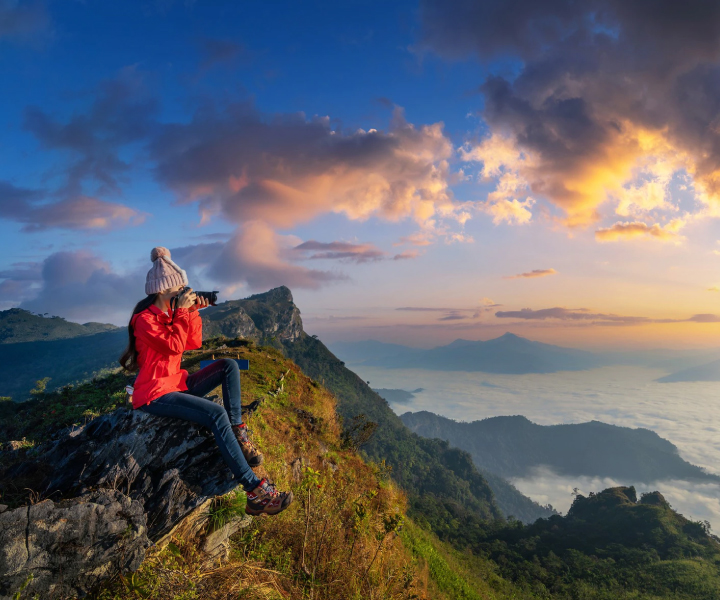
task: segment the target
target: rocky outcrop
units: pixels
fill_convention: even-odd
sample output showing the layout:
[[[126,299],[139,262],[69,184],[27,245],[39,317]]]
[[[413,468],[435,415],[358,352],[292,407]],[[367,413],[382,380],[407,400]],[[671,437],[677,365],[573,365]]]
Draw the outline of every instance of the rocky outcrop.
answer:
[[[142,505],[117,490],[99,490],[76,498],[55,502],[49,500],[3,512],[0,516],[0,598],[11,598],[32,573],[33,578],[28,587],[29,592],[40,593],[43,598],[73,596],[87,592],[95,585],[119,570],[134,570],[138,568],[150,543],[147,537],[146,521]]]
[[[48,599],[54,594],[83,594],[98,581],[121,569],[134,569],[143,561],[146,545],[163,539],[188,517],[195,524],[194,537],[207,533],[203,527],[209,500],[233,490],[237,483],[221,456],[211,432],[185,421],[155,417],[128,409],[119,409],[80,428],[64,432],[39,448],[31,459],[19,460],[0,472],[0,482],[36,481],[35,493],[45,501],[4,511],[0,516],[0,599],[10,594],[32,573],[34,577],[27,590]],[[203,542],[212,558],[220,554],[229,530]]]
[[[201,314],[203,319],[203,338],[207,339],[221,335],[232,338],[240,337],[264,343],[296,341],[304,333],[299,309],[294,303],[291,291],[285,285],[263,293],[254,295],[242,300],[231,300],[203,310]]]

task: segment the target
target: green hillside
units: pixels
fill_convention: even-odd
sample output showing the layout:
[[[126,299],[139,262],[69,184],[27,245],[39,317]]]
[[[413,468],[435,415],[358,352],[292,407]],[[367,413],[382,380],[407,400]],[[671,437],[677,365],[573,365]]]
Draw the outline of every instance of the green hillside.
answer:
[[[659,492],[645,493],[638,501],[634,487],[617,487],[586,497],[578,495],[566,517],[554,516],[527,526],[492,525],[473,540],[464,539],[476,552],[489,558],[499,565],[502,576],[528,590],[532,590],[541,597],[593,600],[640,599],[671,598],[675,600],[715,600],[720,597],[720,541],[716,537],[708,535],[709,525],[688,520],[674,511]]]
[[[649,429],[624,427],[595,421],[574,424],[538,425],[522,416],[499,416],[471,422],[459,422],[425,411],[400,415],[404,424],[419,435],[451,441],[453,446],[470,452],[477,467],[508,478],[531,476],[535,467],[548,466],[561,475],[608,477],[626,481],[651,482],[668,479],[720,481],[719,477],[683,460],[676,446]]]
[[[486,559],[467,557],[408,519],[406,495],[389,479],[384,465],[364,460],[343,435],[336,411],[336,398],[273,347],[258,347],[243,340],[222,339],[206,341],[203,350],[187,352],[182,366],[192,372],[199,368],[199,362],[212,356],[248,358],[251,369],[243,374],[243,403],[262,398],[264,404],[248,420],[254,439],[265,455],[264,465],[255,470],[262,476],[269,473],[282,489],[292,489],[297,499],[280,517],[254,519],[252,526],[231,538],[231,560],[220,568],[201,567],[196,559],[199,550],[176,536],[171,545],[152,549],[136,574],[108,582],[92,595],[92,600],[127,600],[145,597],[160,600],[235,598],[309,598],[331,600],[381,598],[428,600],[533,598],[495,574],[496,566]],[[59,434],[67,427],[80,425],[109,412],[128,409],[123,387],[131,378],[116,372],[86,383],[36,395],[25,403],[0,402],[0,501],[13,507],[26,504],[43,473],[28,467],[22,480],[10,481],[2,476],[3,468],[17,461],[32,461],[34,447]],[[241,514],[245,494],[233,492],[216,500],[216,508]],[[291,465],[302,459],[302,470],[296,475]],[[10,440],[22,440],[22,444],[9,444]],[[19,445],[20,451],[7,451]]]
[[[34,341],[0,344],[0,396],[9,397],[17,401],[27,400],[38,379],[50,378],[46,387],[50,390],[70,383],[84,381],[105,369],[118,367],[117,359],[127,344],[127,328],[121,328],[100,333],[47,341]]]
[[[493,518],[491,496],[483,517],[472,514],[455,497],[441,498],[422,478],[458,479],[467,499],[480,481],[466,455],[430,439],[431,445],[391,423],[386,433],[379,427],[367,444],[364,461],[338,423],[339,400],[272,347],[257,347],[242,340],[217,339],[207,341],[202,350],[188,353],[183,366],[194,372],[200,361],[213,355],[247,357],[252,369],[243,375],[243,402],[265,397],[261,410],[249,422],[267,459],[265,466],[281,485],[294,488],[298,501],[282,516],[255,520],[253,527],[234,536],[230,563],[215,569],[200,568],[194,560],[197,550],[177,538],[171,547],[153,549],[135,576],[113,581],[99,590],[93,600],[253,598],[322,598],[327,600],[375,597],[412,599],[677,600],[717,600],[720,590],[720,545],[704,524],[693,522],[674,512],[658,491],[636,498],[634,488],[612,488],[588,497],[578,496],[566,518],[556,515],[530,525]],[[32,459],[32,447],[72,426],[125,406],[123,387],[128,377],[113,373],[81,385],[36,395],[29,403],[0,403],[0,472],[5,462]],[[367,458],[384,446],[398,459],[414,460],[413,469],[398,468],[391,472],[403,486],[408,485],[407,496],[391,482],[384,464]],[[26,481],[2,481],[2,503],[20,505],[33,486],[31,468]],[[293,479],[289,465],[300,455],[308,461],[300,479]],[[433,450],[444,454],[432,468],[418,462]],[[282,393],[270,396],[283,372],[287,374]],[[309,502],[308,483],[318,476],[320,483]],[[8,441],[24,439],[20,450],[7,452]],[[234,497],[218,500],[218,506],[240,505]],[[323,349],[307,339],[306,355]],[[401,444],[391,445],[391,434],[400,435]],[[310,568],[303,566],[303,556],[311,557]],[[338,373],[326,368],[326,380]],[[383,414],[376,405],[374,415]]]
[[[81,324],[72,322],[58,316],[43,316],[18,308],[13,308],[5,311],[0,311],[0,344],[6,344],[22,342],[45,341],[72,338],[84,335],[89,335],[117,329],[115,325],[92,322]]]

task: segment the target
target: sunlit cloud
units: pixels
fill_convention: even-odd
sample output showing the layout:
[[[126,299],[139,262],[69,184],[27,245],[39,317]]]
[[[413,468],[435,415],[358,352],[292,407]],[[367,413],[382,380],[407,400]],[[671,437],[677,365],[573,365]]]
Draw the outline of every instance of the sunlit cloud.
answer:
[[[209,111],[199,112],[190,123],[166,125],[152,144],[152,154],[157,162],[156,174],[160,181],[174,191],[182,202],[194,202],[236,223],[246,220],[261,220],[274,227],[289,228],[325,213],[342,213],[352,220],[363,221],[373,216],[390,221],[410,219],[432,232],[444,218],[462,223],[468,216],[465,208],[454,201],[448,188],[449,160],[453,146],[443,132],[441,123],[416,127],[405,120],[402,109],[396,107],[388,132],[358,130],[347,135],[331,130],[329,117],[306,118],[304,114],[264,115],[247,105],[235,105],[220,113]]]
[[[220,242],[194,245],[173,250],[175,256],[183,260],[182,264],[196,270],[204,276],[226,285],[236,294],[240,285],[254,291],[265,290],[282,285],[292,288],[316,289],[325,284],[348,279],[343,273],[306,268],[293,262],[288,258],[301,241],[295,236],[278,234],[263,221],[251,221],[238,228],[234,236],[226,243]]]
[[[548,269],[538,269],[527,272],[522,273],[511,276],[506,276],[502,278],[506,279],[531,278],[537,278],[557,274],[556,270],[552,268]]]
[[[469,3],[458,0],[423,0],[420,5],[421,27],[418,49],[433,51],[449,58],[477,57],[483,64],[501,57],[515,59],[523,66],[513,79],[491,74],[478,88],[485,98],[481,116],[488,131],[486,138],[464,144],[460,159],[480,164],[480,179],[495,181],[495,190],[488,196],[487,205],[496,209],[495,221],[521,224],[530,220],[532,201],[547,200],[558,210],[566,227],[586,227],[613,213],[643,223],[650,212],[657,226],[648,237],[671,239],[668,223],[680,212],[680,199],[670,191],[673,177],[686,177],[685,191],[694,199],[693,217],[720,217],[720,128],[717,113],[720,91],[717,82],[720,71],[720,9],[717,4],[692,0],[679,13],[669,2],[650,9],[640,3],[630,5],[620,0],[593,0],[583,3],[539,3],[526,0]]]
[[[108,202],[88,196],[77,196],[58,201],[42,202],[45,193],[38,190],[19,188],[7,182],[0,181],[0,218],[18,222],[23,225],[22,231],[29,232],[41,231],[53,228],[77,230],[110,229],[139,225],[145,220],[147,214],[121,204]]]
[[[394,255],[392,260],[403,260],[414,259],[421,255],[420,251],[412,250],[407,250]]]
[[[661,241],[677,243],[685,239],[676,232],[682,225],[678,223],[672,222],[664,227],[658,224],[649,225],[643,222],[637,221],[631,222],[618,222],[607,228],[600,228],[595,231],[595,238],[600,241],[617,241],[622,239],[643,238],[649,237],[657,239]]]
[[[345,242],[336,241],[332,242],[319,242],[314,240],[310,240],[296,246],[292,249],[293,253],[297,253],[299,257],[309,260],[315,260],[319,259],[330,260],[339,260],[360,263],[375,261],[383,259],[387,254],[371,244],[356,244]]]
[[[530,308],[512,311],[499,311],[494,314],[499,318],[513,318],[525,320],[542,321],[549,319],[564,321],[590,321],[599,325],[606,324],[633,325],[653,323],[683,323],[687,322],[704,323],[713,323],[720,322],[720,316],[713,314],[696,314],[686,319],[666,318],[662,319],[639,316],[632,316],[592,312],[587,308],[570,309],[562,307],[551,308],[534,310]]]

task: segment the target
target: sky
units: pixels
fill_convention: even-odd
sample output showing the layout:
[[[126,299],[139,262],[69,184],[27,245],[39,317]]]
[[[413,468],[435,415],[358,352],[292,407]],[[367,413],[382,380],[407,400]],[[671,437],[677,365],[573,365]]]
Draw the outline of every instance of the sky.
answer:
[[[153,246],[168,247],[195,289],[218,289],[224,299],[242,298],[284,284],[291,289],[307,330],[326,341],[374,339],[430,348],[457,339],[491,339],[508,331],[539,341],[584,348],[718,347],[720,313],[720,3],[704,0],[468,1],[458,0],[239,3],[159,0],[134,2],[0,0],[0,310],[17,307],[83,322],[127,323],[133,305],[142,298]]]

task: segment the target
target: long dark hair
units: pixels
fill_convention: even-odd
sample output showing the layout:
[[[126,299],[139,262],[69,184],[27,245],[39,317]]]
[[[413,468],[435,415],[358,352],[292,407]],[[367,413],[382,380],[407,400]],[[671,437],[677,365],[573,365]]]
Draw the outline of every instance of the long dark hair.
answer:
[[[134,372],[140,369],[137,363],[138,352],[136,348],[134,331],[132,324],[132,317],[150,307],[156,300],[158,294],[151,294],[137,303],[133,311],[128,327],[129,341],[126,349],[119,359],[120,365],[127,371]]]

